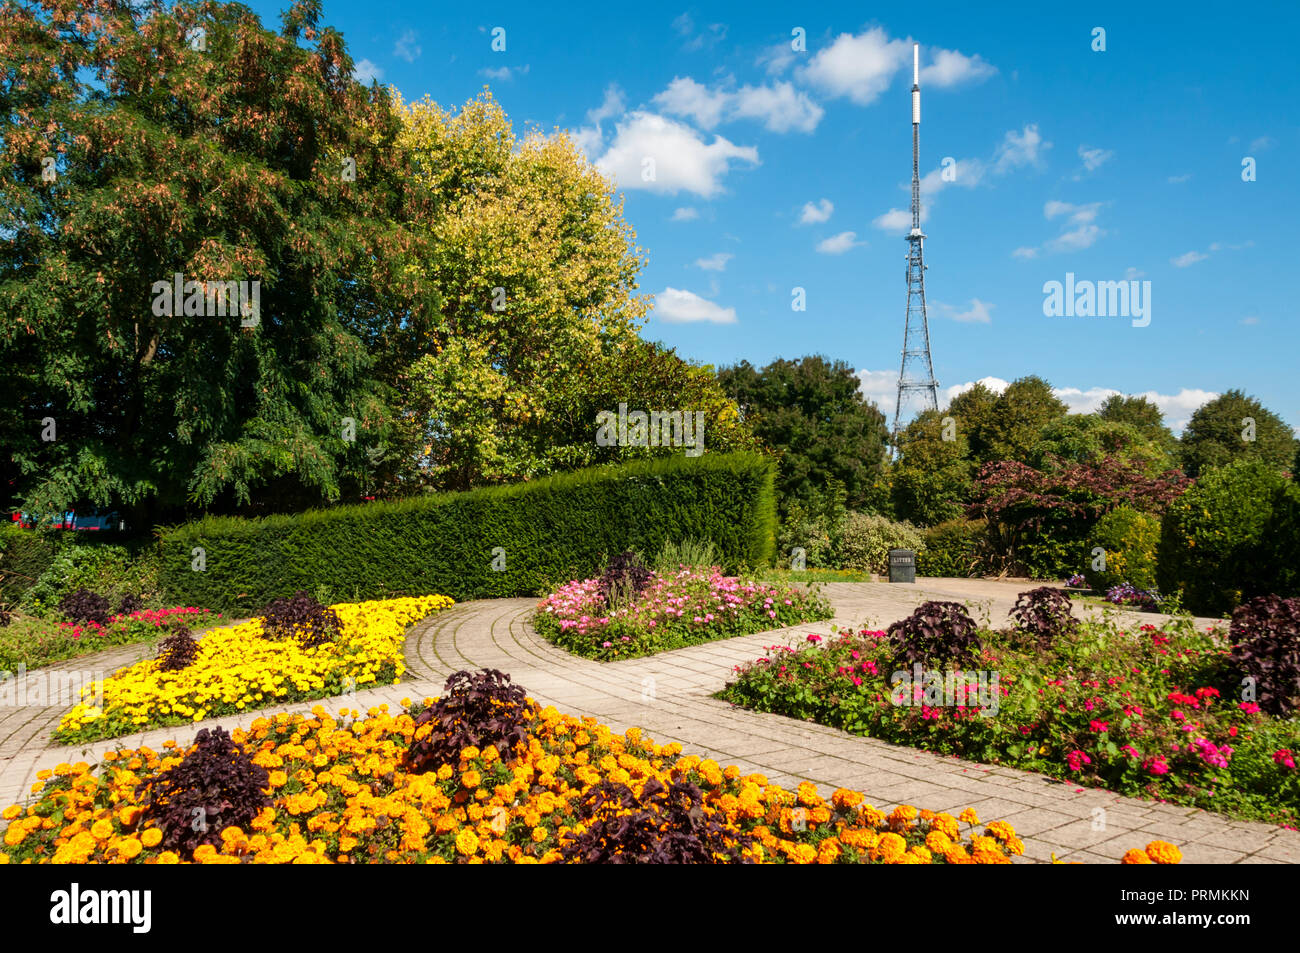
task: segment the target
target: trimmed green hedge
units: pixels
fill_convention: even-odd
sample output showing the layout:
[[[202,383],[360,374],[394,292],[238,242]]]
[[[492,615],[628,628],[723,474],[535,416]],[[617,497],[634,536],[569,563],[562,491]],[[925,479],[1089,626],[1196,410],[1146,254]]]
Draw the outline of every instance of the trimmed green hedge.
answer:
[[[458,599],[539,595],[570,579],[589,577],[603,568],[607,557],[627,549],[656,553],[665,542],[693,538],[712,541],[726,570],[765,565],[773,554],[775,525],[774,462],[756,453],[669,457],[587,469],[508,486],[252,519],[212,517],[161,531],[162,583],[171,599],[230,612],[253,611],[300,588],[344,600],[438,593]],[[204,571],[192,569],[194,548],[204,549]],[[495,546],[504,548],[505,569],[493,570]]]

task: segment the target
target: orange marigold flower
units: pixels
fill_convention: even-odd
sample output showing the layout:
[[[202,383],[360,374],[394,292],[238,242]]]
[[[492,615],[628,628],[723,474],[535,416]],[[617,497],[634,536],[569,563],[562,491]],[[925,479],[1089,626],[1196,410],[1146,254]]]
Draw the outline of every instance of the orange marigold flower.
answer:
[[[1145,851],[1137,848],[1127,850],[1121,859],[1121,864],[1152,864],[1154,863]]]
[[[1154,840],[1146,846],[1146,854],[1157,864],[1176,864],[1181,862],[1182,854],[1178,847],[1168,842],[1161,840]]]

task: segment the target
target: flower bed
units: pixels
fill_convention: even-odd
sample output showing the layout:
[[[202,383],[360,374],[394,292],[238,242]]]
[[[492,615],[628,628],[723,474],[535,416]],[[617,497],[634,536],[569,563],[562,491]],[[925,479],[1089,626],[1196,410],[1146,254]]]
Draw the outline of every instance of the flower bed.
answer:
[[[1087,624],[1043,647],[1018,641],[1012,633],[982,632],[982,655],[967,671],[987,676],[973,696],[938,689],[931,683],[915,684],[911,667],[898,664],[884,632],[847,631],[796,649],[773,646],[767,656],[741,668],[719,696],[741,706],[812,721],[893,742],[988,763],[1004,764],[1131,796],[1146,797],[1289,826],[1300,820],[1300,780],[1293,753],[1300,749],[1300,721],[1265,715],[1255,703],[1231,698],[1242,690],[1241,675],[1228,664],[1228,648],[1185,621],[1128,633],[1106,624]]]
[[[391,715],[383,705],[357,720],[336,720],[317,705],[310,716],[286,715],[259,719],[231,739],[249,777],[265,778],[263,791],[245,792],[247,824],[225,826],[220,819],[241,797],[229,791],[207,792],[213,824],[192,851],[166,848],[180,836],[191,839],[189,815],[150,802],[150,786],[185,774],[202,742],[187,753],[166,742],[161,753],[147,748],[106,753],[101,765],[65,763],[39,773],[34,803],[0,811],[7,824],[0,863],[454,863],[655,862],[700,852],[710,861],[785,863],[1007,863],[1024,848],[1011,825],[996,821],[983,828],[971,809],[956,817],[903,805],[886,814],[866,804],[862,795],[841,788],[826,802],[809,782],[793,793],[767,783],[766,778],[680,753],[680,745],[657,746],[635,728],[619,736],[589,718],[580,720],[525,699],[519,712],[522,734],[512,748],[466,746],[452,762],[415,774],[405,756],[427,735],[414,709]],[[188,794],[171,787],[172,799]]]
[[[454,604],[444,595],[335,605],[342,631],[335,640],[310,649],[294,639],[274,640],[264,638],[261,619],[211,631],[199,642],[194,660],[188,666],[170,672],[152,658],[120,670],[102,683],[95,682],[84,692],[92,698],[77,705],[62,718],[54,737],[65,744],[111,737],[146,728],[179,724],[273,704],[326,697],[369,684],[396,681],[404,671],[403,648],[406,627],[428,614]],[[102,688],[102,705],[91,704]]]
[[[540,602],[534,621],[539,632],[557,645],[581,656],[603,660],[643,656],[670,649],[829,618],[834,614],[826,599],[791,586],[770,585],[723,575],[716,566],[710,570],[683,568],[672,574],[652,573],[647,586],[635,599],[624,605],[608,606],[601,595],[599,579],[573,580]]]
[[[142,610],[109,618],[106,624],[88,622],[80,624],[37,617],[21,618],[0,629],[0,670],[16,671],[21,664],[29,671],[45,665],[122,645],[154,641],[180,626],[202,628],[221,624],[224,620],[221,614],[194,607],[175,607],[156,610]]]

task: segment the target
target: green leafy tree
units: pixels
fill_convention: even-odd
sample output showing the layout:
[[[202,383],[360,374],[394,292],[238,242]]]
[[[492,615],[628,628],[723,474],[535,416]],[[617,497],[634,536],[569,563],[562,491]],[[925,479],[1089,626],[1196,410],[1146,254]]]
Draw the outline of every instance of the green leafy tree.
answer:
[[[992,420],[998,404],[998,395],[981,382],[977,382],[972,387],[953,398],[948,405],[947,415],[953,417],[958,431],[965,441],[972,459],[978,464],[991,460],[988,442],[992,435]]]
[[[1174,468],[1174,462],[1163,446],[1133,424],[1104,419],[1096,414],[1069,414],[1050,421],[1043,426],[1039,439],[1030,451],[1028,462],[1039,470],[1069,462],[1094,462],[1110,454],[1139,467],[1152,476]]]
[[[1178,439],[1165,423],[1163,413],[1155,403],[1146,397],[1114,394],[1105,399],[1096,415],[1102,420],[1115,423],[1132,425],[1147,439],[1162,449],[1167,455],[1172,465],[1180,465]]]
[[[1053,394],[1051,387],[1043,378],[1028,375],[1013,382],[999,396],[979,434],[979,442],[982,448],[981,456],[977,458],[980,463],[1002,461],[1025,462],[1031,458],[1034,445],[1038,442],[1043,425],[1068,413],[1066,405]]]
[[[284,15],[281,33],[268,32],[246,6],[217,3],[141,4],[117,0],[8,0],[0,8],[0,195],[0,366],[0,441],[9,452],[0,461],[0,502],[45,512],[87,503],[125,508],[138,525],[198,507],[301,507],[360,493],[374,476],[370,454],[395,430],[389,393],[375,375],[370,343],[429,308],[429,296],[405,277],[421,253],[420,240],[400,224],[421,210],[397,137],[402,128],[384,92],[357,84],[340,34],[318,27],[319,0],[301,0]],[[260,283],[258,315],[239,314],[218,283],[243,281]],[[183,276],[184,304],[158,298],[177,272]],[[356,441],[347,441],[347,418],[355,422]]]
[[[910,423],[899,437],[900,457],[893,466],[892,484],[895,512],[901,518],[926,527],[961,517],[969,500],[975,467],[970,458],[968,438],[950,409],[948,413],[926,410]]]
[[[758,439],[781,456],[777,482],[783,514],[796,499],[817,508],[833,485],[843,486],[843,504],[851,509],[863,509],[885,477],[888,430],[884,414],[862,396],[859,378],[847,362],[832,362],[821,356],[807,356],[797,360],[779,359],[758,370],[746,361],[719,371],[718,377],[724,392],[737,403],[743,419]]]
[[[1231,390],[1203,405],[1194,412],[1181,438],[1181,450],[1185,468],[1189,475],[1197,478],[1211,469],[1224,466],[1236,460],[1258,459],[1280,471],[1286,471],[1292,467],[1297,451],[1297,442],[1290,427],[1277,415],[1263,406],[1259,401],[1238,390]]]

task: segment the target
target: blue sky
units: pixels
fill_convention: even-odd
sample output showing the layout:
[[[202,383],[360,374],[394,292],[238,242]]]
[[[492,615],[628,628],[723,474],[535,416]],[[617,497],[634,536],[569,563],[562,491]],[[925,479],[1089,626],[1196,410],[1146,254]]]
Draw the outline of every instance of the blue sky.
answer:
[[[932,348],[941,397],[980,378],[1004,382],[1033,372],[1046,377],[1077,409],[1092,409],[1110,391],[1153,395],[1176,428],[1208,397],[1233,387],[1252,393],[1294,426],[1300,424],[1296,274],[1300,187],[1295,173],[1300,79],[1292,46],[1300,21],[1295,5],[1149,4],[984,4],[865,5],[852,3],[687,5],[547,4],[430,5],[413,2],[326,0],[324,21],[342,30],[359,72],[396,86],[404,96],[460,105],[488,84],[518,130],[567,128],[626,196],[625,214],[649,260],[641,285],[657,302],[643,334],[714,365],[822,353],[860,368],[864,389],[892,417],[903,328],[905,239],[893,223],[909,208],[911,42],[921,43],[922,97],[921,149]],[[1150,282],[1149,323],[1138,327],[1127,317],[1045,317],[1043,286],[1069,273],[1077,280]],[[284,3],[250,4],[272,26]],[[795,287],[806,289],[807,311],[791,311]],[[505,51],[491,49],[496,26],[505,29]],[[644,157],[656,158],[653,182],[642,177]],[[1244,158],[1254,158],[1255,181],[1243,181]],[[806,50],[792,50],[795,28],[804,30]],[[1105,51],[1094,50],[1098,26],[1105,30]],[[956,180],[941,178],[946,157]]]

